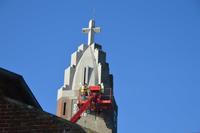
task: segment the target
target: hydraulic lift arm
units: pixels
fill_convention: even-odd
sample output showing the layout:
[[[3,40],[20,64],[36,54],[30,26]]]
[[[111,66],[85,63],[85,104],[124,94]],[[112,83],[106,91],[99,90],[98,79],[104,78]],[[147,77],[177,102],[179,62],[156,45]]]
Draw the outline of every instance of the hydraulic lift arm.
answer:
[[[112,103],[111,98],[107,100],[107,99],[102,98],[102,95],[101,88],[98,84],[97,86],[90,86],[89,89],[90,92],[87,95],[87,96],[86,100],[79,99],[78,101],[79,109],[72,117],[70,120],[72,123],[76,123],[80,118],[82,113],[88,109],[92,111],[97,111],[105,109],[111,109],[112,105],[110,104]],[[83,96],[87,94],[82,94]]]
[[[85,103],[85,105],[84,103],[82,107],[79,107],[81,108],[77,111],[79,112],[75,112],[77,113],[70,119],[71,122],[76,123],[80,118],[82,113],[86,110],[87,110],[91,103],[91,101],[93,97],[94,96],[90,96]]]

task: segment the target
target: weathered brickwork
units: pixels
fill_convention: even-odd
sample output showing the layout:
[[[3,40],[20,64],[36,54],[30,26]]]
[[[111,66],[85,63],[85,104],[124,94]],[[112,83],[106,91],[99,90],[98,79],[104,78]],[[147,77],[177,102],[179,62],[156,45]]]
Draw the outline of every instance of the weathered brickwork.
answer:
[[[76,124],[74,124],[66,120],[56,116],[43,111],[41,107],[32,93],[22,76],[19,75],[1,68],[0,69],[0,133],[83,133],[85,132],[82,127]]]
[[[62,119],[46,112],[40,110],[24,104],[16,102],[16,101],[6,98],[0,98],[0,133],[50,133],[72,133],[70,132],[84,133],[84,130],[79,127],[78,125],[70,123],[71,122]]]

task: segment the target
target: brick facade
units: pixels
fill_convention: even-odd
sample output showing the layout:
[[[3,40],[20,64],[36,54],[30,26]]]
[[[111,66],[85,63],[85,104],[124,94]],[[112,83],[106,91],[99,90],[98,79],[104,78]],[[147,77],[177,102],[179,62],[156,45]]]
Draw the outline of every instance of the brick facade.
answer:
[[[19,75],[11,72],[4,69],[0,68],[0,133],[85,133],[85,129],[76,124],[72,123],[69,121],[43,111],[41,107],[35,98],[28,86],[25,82],[22,76]]]
[[[76,132],[79,133],[84,133],[85,131],[79,126],[75,124],[70,123],[70,122],[43,111],[40,110],[28,105],[23,104],[8,98],[0,98],[0,133],[32,133],[30,132],[37,133],[72,133]]]

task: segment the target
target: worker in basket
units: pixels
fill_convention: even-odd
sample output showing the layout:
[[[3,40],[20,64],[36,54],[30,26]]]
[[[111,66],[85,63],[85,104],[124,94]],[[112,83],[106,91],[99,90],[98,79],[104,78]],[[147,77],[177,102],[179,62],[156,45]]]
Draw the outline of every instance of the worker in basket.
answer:
[[[103,95],[104,91],[104,86],[102,82],[100,85],[99,83],[99,85],[101,89],[100,91]]]
[[[86,84],[82,85],[80,88],[80,92],[81,100],[86,100],[88,96],[89,92],[89,89]]]

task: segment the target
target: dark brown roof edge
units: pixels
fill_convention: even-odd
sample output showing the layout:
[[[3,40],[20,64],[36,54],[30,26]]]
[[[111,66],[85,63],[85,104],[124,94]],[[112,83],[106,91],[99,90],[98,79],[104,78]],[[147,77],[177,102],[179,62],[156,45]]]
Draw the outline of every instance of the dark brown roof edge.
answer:
[[[19,99],[15,99],[15,97],[12,97],[12,94],[9,94],[12,90],[8,90],[6,89],[11,89],[9,88],[12,85],[8,84],[9,87],[8,88],[1,88],[0,89],[2,92],[0,93],[4,93],[1,95],[8,96],[10,98],[12,98],[16,100],[19,100],[20,102],[24,102],[24,103],[35,107],[42,110],[42,108],[39,103],[36,99],[35,97],[26,83],[23,77],[23,76],[20,75],[13,72],[12,72],[0,67],[0,80],[3,79],[1,80],[9,79],[7,80],[12,81],[17,84],[13,85],[14,86],[18,86],[15,88],[11,88],[12,89],[16,89],[20,90],[19,93],[22,92],[23,92],[23,96],[28,99],[21,101]],[[17,91],[15,90],[13,90],[13,91]],[[9,92],[4,92],[7,91]],[[16,93],[15,95],[17,95]],[[4,90],[1,90],[2,89]],[[27,100],[29,101],[26,101]]]
[[[48,121],[49,123],[50,121],[51,126],[54,125],[57,127],[55,128],[63,129],[64,133],[65,131],[64,132],[65,128],[67,133],[69,128],[70,131],[69,132],[86,133],[85,129],[79,125],[75,123],[71,123],[71,122],[65,119],[59,117],[55,115],[39,109],[37,108],[35,108],[14,100],[6,97],[0,97],[0,101],[1,99],[5,101],[11,105],[15,105],[12,107],[17,107],[18,111],[20,107],[21,110],[23,110],[23,109],[30,113],[30,117],[32,117],[32,114],[37,113],[38,118],[34,117],[36,121],[39,117],[39,119]],[[37,124],[36,122],[35,124]]]

